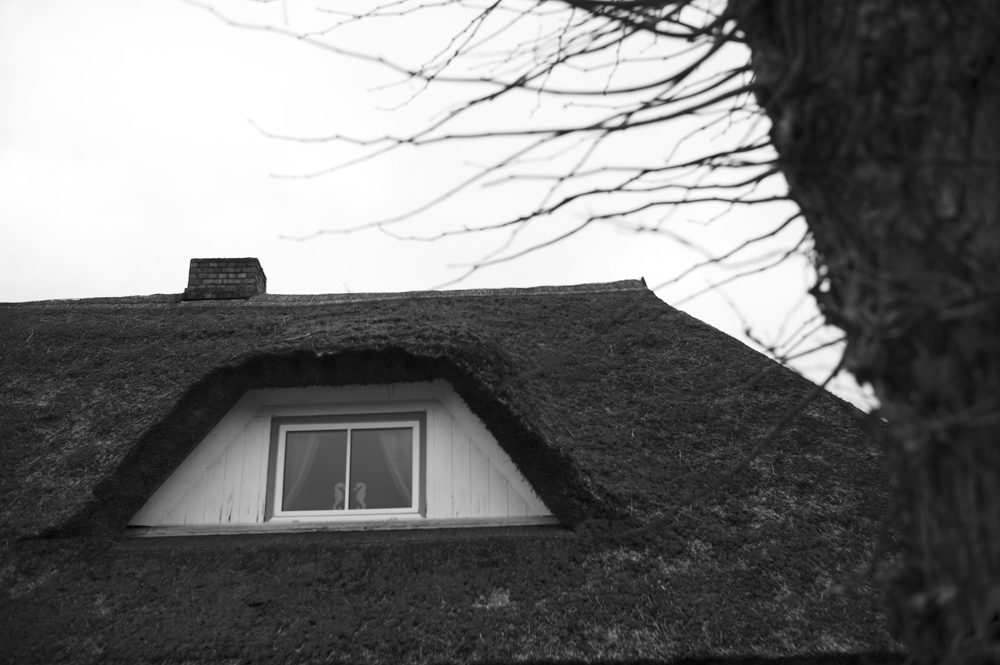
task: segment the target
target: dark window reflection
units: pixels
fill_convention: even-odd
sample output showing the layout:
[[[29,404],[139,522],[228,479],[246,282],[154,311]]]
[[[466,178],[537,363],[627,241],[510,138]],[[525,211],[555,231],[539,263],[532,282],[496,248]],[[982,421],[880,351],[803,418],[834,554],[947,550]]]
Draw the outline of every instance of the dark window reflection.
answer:
[[[347,434],[345,430],[326,431],[291,431],[286,433],[285,456],[283,483],[282,509],[288,511],[344,509],[344,481],[346,474]]]
[[[352,431],[351,478],[352,489],[349,500],[349,508],[358,509],[406,508],[412,506],[412,428],[387,428],[383,429],[360,429]]]

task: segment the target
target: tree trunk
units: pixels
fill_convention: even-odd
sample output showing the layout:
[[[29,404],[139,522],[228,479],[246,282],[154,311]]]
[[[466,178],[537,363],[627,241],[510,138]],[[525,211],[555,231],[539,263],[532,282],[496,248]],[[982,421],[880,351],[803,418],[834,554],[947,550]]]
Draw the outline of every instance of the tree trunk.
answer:
[[[1000,662],[1000,1],[986,0],[731,0],[729,8],[752,48],[758,99],[773,122],[771,134],[794,200],[800,205],[815,241],[815,260],[821,278],[813,291],[827,320],[847,332],[847,369],[874,386],[887,427],[887,461],[891,475],[903,558],[887,592],[889,614],[900,637],[918,662]]]

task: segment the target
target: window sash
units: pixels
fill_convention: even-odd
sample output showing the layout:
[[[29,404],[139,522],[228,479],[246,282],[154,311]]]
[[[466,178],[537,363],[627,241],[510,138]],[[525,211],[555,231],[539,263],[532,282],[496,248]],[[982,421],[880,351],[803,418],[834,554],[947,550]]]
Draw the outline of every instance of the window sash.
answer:
[[[339,419],[326,422],[320,420],[308,423],[281,424],[278,429],[272,504],[272,518],[302,520],[352,519],[383,516],[415,514],[419,512],[419,498],[421,490],[420,465],[420,422],[416,420],[369,420],[347,421]],[[344,486],[344,508],[319,510],[285,510],[283,506],[284,495],[287,437],[289,432],[307,432],[312,431],[347,431]],[[410,506],[383,508],[349,508],[353,492],[349,491],[352,482],[351,478],[353,431],[374,429],[409,429],[411,450],[410,463]]]

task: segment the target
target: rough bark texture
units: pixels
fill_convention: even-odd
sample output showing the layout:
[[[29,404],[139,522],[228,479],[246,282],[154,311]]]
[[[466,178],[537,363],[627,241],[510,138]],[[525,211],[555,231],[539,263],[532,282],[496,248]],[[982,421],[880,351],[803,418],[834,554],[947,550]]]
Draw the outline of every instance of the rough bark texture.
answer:
[[[860,380],[872,382],[887,422],[887,458],[894,484],[903,558],[888,591],[889,611],[899,635],[918,662],[1000,662],[1000,3],[995,0],[824,0],[731,0],[730,9],[752,47],[759,99],[773,122],[772,136],[794,199],[801,207],[813,235],[820,280],[814,291],[825,317],[848,333],[847,366]]]

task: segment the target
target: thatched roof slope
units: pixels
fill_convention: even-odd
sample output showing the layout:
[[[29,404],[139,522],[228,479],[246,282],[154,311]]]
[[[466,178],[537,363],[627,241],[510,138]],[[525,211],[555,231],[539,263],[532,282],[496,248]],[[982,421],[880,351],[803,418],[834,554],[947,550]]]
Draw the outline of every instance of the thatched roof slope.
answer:
[[[746,454],[813,386],[728,336],[668,306],[637,281],[571,287],[458,292],[321,296],[259,296],[246,301],[181,302],[178,295],[0,305],[0,384],[6,405],[0,416],[0,530],[11,560],[1,572],[15,620],[4,629],[61,634],[51,645],[15,640],[20,658],[63,658],[88,637],[114,658],[155,661],[170,645],[190,659],[258,653],[256,631],[266,629],[268,644],[308,645],[309,656],[393,661],[397,650],[371,621],[402,622],[392,630],[431,661],[481,656],[660,658],[702,654],[801,654],[845,649],[855,653],[888,647],[871,590],[845,596],[834,589],[868,561],[885,507],[877,453],[864,439],[852,408],[823,392],[751,462]],[[359,543],[341,534],[196,545],[187,542],[144,549],[121,537],[127,519],[247,388],[425,380],[447,378],[497,438],[569,531],[381,539]],[[365,603],[365,613],[332,617],[326,602]],[[232,626],[207,638],[205,621]],[[709,492],[728,470],[743,463],[731,480]]]

